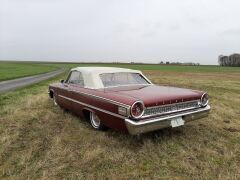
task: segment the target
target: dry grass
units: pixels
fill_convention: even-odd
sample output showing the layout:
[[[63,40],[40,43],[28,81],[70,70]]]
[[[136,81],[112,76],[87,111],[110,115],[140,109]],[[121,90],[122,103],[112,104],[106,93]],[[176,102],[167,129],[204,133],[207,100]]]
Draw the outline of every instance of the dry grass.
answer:
[[[226,74],[216,73],[183,73],[147,71],[145,73],[157,84],[173,85],[198,89],[207,90],[211,96],[212,114],[207,118],[193,122],[183,127],[172,129],[167,129],[143,135],[139,137],[121,134],[111,130],[104,132],[98,132],[91,129],[88,123],[71,114],[53,106],[52,102],[46,94],[46,83],[31,87],[26,90],[22,90],[0,96],[0,178],[19,179],[34,179],[38,178],[45,179],[57,179],[61,178],[72,179],[131,179],[148,178],[205,179],[240,179],[240,173],[240,73],[230,73]]]

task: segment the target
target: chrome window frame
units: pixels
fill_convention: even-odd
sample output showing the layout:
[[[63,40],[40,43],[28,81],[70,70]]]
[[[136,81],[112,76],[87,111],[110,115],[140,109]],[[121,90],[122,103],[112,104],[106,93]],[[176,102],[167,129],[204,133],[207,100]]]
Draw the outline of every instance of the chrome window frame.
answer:
[[[82,72],[81,71],[73,70],[74,71],[70,71],[70,73],[69,73],[65,82],[65,83],[69,84],[73,84],[78,85],[81,87],[85,87],[85,84]],[[75,72],[79,73],[80,76],[81,74],[83,81],[83,85],[82,85],[78,83],[73,83],[69,82],[69,80],[73,72]]]
[[[138,74],[148,83],[146,84],[131,84],[121,85],[117,85],[109,86],[105,87],[103,81],[101,77],[102,74],[114,74],[112,73],[103,73],[99,74],[99,78],[101,81],[104,89],[118,87],[134,86],[139,86],[137,85],[142,86],[146,86],[153,85],[152,82],[141,73],[131,72],[115,72],[118,73],[129,73]]]

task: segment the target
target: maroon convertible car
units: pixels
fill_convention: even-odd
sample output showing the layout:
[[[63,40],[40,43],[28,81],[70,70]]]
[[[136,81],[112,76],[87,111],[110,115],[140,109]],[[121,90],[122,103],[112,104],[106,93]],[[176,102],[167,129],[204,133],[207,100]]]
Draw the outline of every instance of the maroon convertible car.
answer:
[[[176,127],[181,126],[190,121],[207,116],[210,110],[210,106],[208,104],[208,96],[206,92],[180,88],[164,86],[158,86],[151,83],[140,71],[128,69],[107,67],[79,67],[71,70],[66,80],[63,80],[59,83],[51,84],[49,87],[49,96],[53,98],[54,104],[73,112],[78,115],[86,117],[90,122],[92,127],[99,130],[108,127],[123,132],[134,134],[138,134],[156,130],[168,127]]]

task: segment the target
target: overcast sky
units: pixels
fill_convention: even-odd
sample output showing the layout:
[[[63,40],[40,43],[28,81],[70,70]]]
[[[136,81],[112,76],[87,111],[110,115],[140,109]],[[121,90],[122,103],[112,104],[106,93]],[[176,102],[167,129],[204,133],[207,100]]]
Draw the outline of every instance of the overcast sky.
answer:
[[[202,64],[217,64],[217,59],[218,55],[223,54],[227,55],[236,52],[240,53],[240,0],[234,0],[126,0],[20,0],[0,0],[0,60],[34,60],[57,61],[117,61],[128,62],[132,61],[141,62],[179,61],[186,62],[198,62]]]

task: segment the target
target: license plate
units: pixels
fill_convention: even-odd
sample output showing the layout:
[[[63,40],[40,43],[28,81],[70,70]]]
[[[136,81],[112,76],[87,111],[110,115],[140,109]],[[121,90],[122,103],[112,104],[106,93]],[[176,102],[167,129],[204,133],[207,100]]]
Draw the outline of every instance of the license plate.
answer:
[[[182,117],[178,117],[171,120],[171,125],[172,127],[176,127],[184,125],[184,119],[183,121]]]

